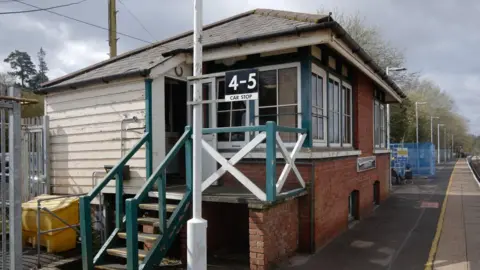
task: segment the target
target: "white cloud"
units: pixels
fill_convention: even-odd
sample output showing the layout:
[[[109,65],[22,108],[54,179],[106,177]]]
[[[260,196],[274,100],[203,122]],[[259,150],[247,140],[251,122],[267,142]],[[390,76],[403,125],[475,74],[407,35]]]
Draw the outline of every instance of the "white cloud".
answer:
[[[65,42],[59,52],[55,54],[56,60],[62,65],[62,69],[70,71],[76,70],[101,61],[107,59],[108,56],[106,51],[95,41],[92,40],[88,41],[70,40]]]

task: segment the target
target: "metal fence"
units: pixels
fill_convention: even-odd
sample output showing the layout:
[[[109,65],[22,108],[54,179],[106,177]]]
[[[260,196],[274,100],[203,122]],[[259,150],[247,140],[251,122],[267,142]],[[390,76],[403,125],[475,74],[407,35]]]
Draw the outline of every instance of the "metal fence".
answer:
[[[420,176],[431,176],[435,175],[436,163],[435,161],[436,153],[434,145],[431,143],[419,143],[418,145],[415,143],[403,143],[399,144],[391,144],[390,146],[392,150],[392,167],[402,176],[407,166],[411,168],[413,175]]]
[[[22,119],[22,135],[21,139],[22,147],[22,176],[23,180],[22,191],[22,200],[26,201],[30,200],[39,195],[44,194],[49,194],[50,188],[48,172],[49,172],[48,161],[48,153],[47,149],[48,143],[48,116],[40,116],[42,117],[26,118]]]
[[[11,87],[7,90],[6,88],[0,88],[0,190],[0,199],[1,249],[1,265],[2,269],[21,269],[22,257],[21,210],[21,163],[21,104],[27,101],[21,98],[19,89]],[[7,256],[10,256],[9,265],[7,268]]]

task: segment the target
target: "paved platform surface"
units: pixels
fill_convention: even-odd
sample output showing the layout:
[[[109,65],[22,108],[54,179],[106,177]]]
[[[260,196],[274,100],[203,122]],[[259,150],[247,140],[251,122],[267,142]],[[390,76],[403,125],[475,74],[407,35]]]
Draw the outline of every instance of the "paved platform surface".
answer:
[[[434,246],[432,249],[433,269],[444,270],[455,270],[480,269],[480,188],[478,183],[474,178],[470,169],[466,161],[462,160],[457,163],[454,170],[449,189],[447,193],[446,206],[443,219],[440,223],[438,247]]]
[[[293,257],[287,264],[282,266],[282,269],[315,270],[345,269],[364,270],[389,269],[400,270],[408,270],[425,269],[436,233],[437,227],[450,177],[455,164],[452,162],[438,167],[436,176],[426,179],[416,179],[413,184],[407,184],[399,186],[395,186],[391,196],[377,208],[371,216],[361,221],[315,254],[307,257]],[[467,176],[467,171],[463,169],[466,163],[460,163],[459,168],[454,172]]]

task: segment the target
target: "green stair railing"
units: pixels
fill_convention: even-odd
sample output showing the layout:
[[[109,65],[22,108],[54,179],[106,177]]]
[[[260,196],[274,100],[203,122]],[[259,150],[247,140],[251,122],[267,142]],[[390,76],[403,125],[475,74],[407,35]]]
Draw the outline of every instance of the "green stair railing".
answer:
[[[82,247],[82,261],[83,269],[93,269],[93,265],[97,264],[101,259],[105,253],[107,248],[111,245],[117,234],[121,229],[124,223],[123,198],[123,179],[122,175],[124,167],[132,157],[147,141],[151,139],[150,133],[145,133],[141,139],[135,145],[108,173],[101,182],[86,195],[81,197],[80,198],[80,227]],[[93,259],[93,251],[91,219],[91,202],[115,177],[115,228],[95,257]]]
[[[134,198],[126,199],[126,221],[127,243],[127,269],[151,269],[153,265],[160,263],[173,242],[177,234],[188,217],[186,213],[191,201],[193,179],[192,178],[192,146],[191,131],[190,127],[186,127],[185,132],[166,156],[165,158],[148,179]],[[158,195],[160,230],[161,235],[154,243],[148,255],[146,256],[141,265],[139,265],[138,248],[138,228],[137,213],[139,205],[147,196],[157,182],[158,190]],[[183,146],[185,146],[186,158],[185,156],[186,168],[186,181],[187,189],[183,198],[172,215],[167,222],[166,215],[166,185],[164,173],[168,165],[178,153]]]
[[[147,142],[147,149],[151,140],[151,133],[147,132],[141,139],[130,151],[89,194],[80,198],[80,205],[83,269],[90,270],[101,261],[107,250],[117,238],[117,234],[121,229],[126,229],[127,263],[127,269],[131,270],[144,269],[152,269],[154,265],[159,264],[163,259],[179,231],[189,217],[188,210],[192,200],[193,171],[192,148],[192,130],[187,126],[184,133],[157,168],[152,173],[150,164],[152,155],[147,155],[147,180],[134,198],[125,200],[125,213],[123,209],[123,194],[122,173],[123,167],[134,154]],[[255,144],[250,150],[260,143],[264,142],[265,159],[266,163],[265,188],[265,200],[272,202],[276,200],[282,186],[277,181],[276,173],[277,147],[286,157],[286,148],[279,136],[280,132],[300,134],[292,154],[294,156],[303,145],[307,130],[295,128],[278,126],[273,122],[269,122],[265,125],[237,127],[215,128],[207,128],[202,130],[203,134],[238,132],[262,133],[261,137],[251,140]],[[114,177],[116,181],[116,228],[93,259],[92,251],[92,233],[90,211],[90,203]],[[148,193],[152,190],[156,183],[158,188],[159,224],[160,235],[142,262],[139,262],[138,239],[138,213],[139,205],[148,197]],[[168,165],[180,151],[185,146],[186,191],[183,198],[167,221],[166,198],[166,180],[165,173]],[[280,195],[292,195],[305,189],[304,186],[298,189],[289,191]],[[289,158],[290,166],[294,165],[294,158]],[[288,175],[288,168],[281,174]]]

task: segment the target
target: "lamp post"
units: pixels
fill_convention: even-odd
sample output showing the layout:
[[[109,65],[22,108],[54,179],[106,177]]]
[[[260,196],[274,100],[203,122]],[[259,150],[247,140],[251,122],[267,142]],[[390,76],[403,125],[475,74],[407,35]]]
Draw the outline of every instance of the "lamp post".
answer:
[[[440,127],[445,125],[443,124],[437,124],[437,143],[438,147],[437,156],[437,160],[439,164],[441,163],[440,156]]]
[[[207,221],[202,218],[202,192],[201,188],[202,178],[202,148],[201,144],[202,138],[202,123],[203,113],[201,101],[202,101],[202,88],[199,80],[195,78],[193,89],[193,122],[192,134],[193,148],[193,183],[192,192],[193,202],[192,217],[187,223],[187,270],[207,270],[207,262],[206,257],[207,253],[206,242],[206,237]],[[193,45],[193,76],[197,77],[202,75],[202,67],[203,63],[202,54],[202,34],[203,22],[202,18],[203,8],[202,0],[194,0],[194,22]]]
[[[430,119],[431,117],[431,141],[432,145],[434,143],[433,140],[433,119],[439,119],[440,117],[431,116]]]
[[[415,102],[415,106],[416,122],[416,156],[417,156],[416,160],[416,164],[417,174],[419,171],[419,132],[418,115],[418,105],[423,105],[428,103],[426,102]]]
[[[453,158],[454,152],[454,135],[452,131],[452,138],[451,153],[451,157],[453,160],[454,156]]]
[[[387,131],[387,149],[390,150],[390,108],[389,104],[386,104]],[[392,71],[404,71],[407,69],[403,67],[386,67],[386,75],[389,76],[389,72]],[[391,176],[391,172],[389,172],[389,184],[390,190],[392,189]],[[389,163],[391,166],[391,152],[390,155]]]
[[[389,104],[386,104],[387,113],[386,111],[387,117],[387,149],[390,149],[390,108]],[[404,67],[386,67],[386,75],[389,76],[390,71],[403,71],[408,70]]]
[[[444,158],[445,164],[447,161],[447,130],[445,126],[444,131],[444,146],[445,144]]]

